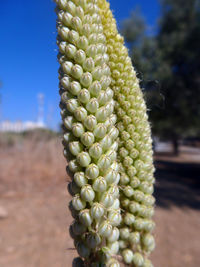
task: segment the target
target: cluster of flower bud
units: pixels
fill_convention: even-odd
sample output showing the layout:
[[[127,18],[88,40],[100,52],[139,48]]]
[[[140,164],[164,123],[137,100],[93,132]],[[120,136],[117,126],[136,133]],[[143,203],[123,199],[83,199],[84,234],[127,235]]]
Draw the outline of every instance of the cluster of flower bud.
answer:
[[[103,27],[103,31],[106,37],[107,47],[107,52],[109,56],[109,64],[112,78],[111,87],[114,91],[115,109],[117,116],[117,127],[119,131],[118,143],[119,147],[117,152],[119,165],[120,179],[120,205],[123,211],[122,216],[122,222],[119,227],[120,231],[119,249],[125,263],[137,266],[152,266],[149,260],[145,258],[155,247],[154,239],[151,233],[154,227],[154,223],[151,219],[154,213],[154,197],[152,197],[154,180],[153,174],[154,170],[152,159],[152,146],[151,133],[146,112],[146,107],[136,74],[132,66],[131,60],[128,56],[128,52],[124,45],[123,39],[118,33],[115,20],[114,20],[108,4],[106,0],[98,0],[100,8]]]
[[[119,199],[119,190],[117,185],[120,181],[119,168],[117,161],[118,137],[119,131],[116,127],[117,117],[114,113],[114,108],[113,91],[110,87],[111,81],[110,69],[108,65],[108,59],[106,42],[97,1],[93,0],[88,1],[84,0],[56,0],[57,8],[56,10],[58,19],[57,24],[58,36],[57,41],[59,49],[58,60],[60,64],[59,74],[61,102],[60,103],[64,134],[63,138],[64,154],[68,161],[67,171],[71,174],[72,180],[68,187],[72,197],[69,207],[74,218],[74,221],[70,228],[70,234],[74,240],[74,244],[81,258],[89,260],[95,254],[97,259],[102,262],[109,262],[107,266],[118,266],[116,262],[112,261],[112,255],[118,253],[119,249],[119,231],[117,227],[122,221]]]

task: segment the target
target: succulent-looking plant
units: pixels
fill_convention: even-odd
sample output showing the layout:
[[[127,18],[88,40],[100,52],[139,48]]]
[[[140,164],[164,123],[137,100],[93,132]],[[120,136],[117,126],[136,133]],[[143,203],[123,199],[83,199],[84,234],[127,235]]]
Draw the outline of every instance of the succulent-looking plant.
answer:
[[[74,261],[79,266],[104,266],[115,267],[120,266],[118,260],[123,259],[125,263],[131,266],[148,267],[153,266],[147,257],[155,246],[154,238],[151,233],[154,227],[154,223],[151,219],[154,212],[153,206],[155,201],[153,196],[154,170],[152,158],[152,148],[151,133],[142,92],[122,37],[118,33],[115,20],[112,15],[108,2],[104,0],[56,0],[57,24],[58,35],[57,40],[59,49],[58,60],[60,64],[59,75],[60,83],[59,83],[61,99],[60,105],[64,134],[63,138],[64,154],[68,161],[67,171],[72,179],[68,187],[69,191],[73,197],[69,205],[74,221],[70,227],[70,234],[74,240],[74,244],[80,257]]]

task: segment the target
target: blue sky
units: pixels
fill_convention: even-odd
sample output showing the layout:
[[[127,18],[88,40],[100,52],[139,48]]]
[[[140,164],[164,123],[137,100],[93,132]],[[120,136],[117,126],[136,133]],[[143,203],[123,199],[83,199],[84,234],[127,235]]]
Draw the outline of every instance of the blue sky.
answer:
[[[56,30],[55,26],[56,16],[54,11],[55,3],[51,0],[8,0],[10,1],[2,0],[0,7],[0,80],[2,83],[0,90],[2,101],[0,108],[0,120],[8,119],[12,121],[19,120],[37,120],[37,94],[42,92],[45,96],[45,121],[50,127],[54,128],[58,125],[60,118],[58,104],[59,102],[57,73],[58,65],[56,58],[57,51],[56,42]],[[159,7],[158,0],[110,0],[111,7],[119,24],[124,19],[128,17],[130,13],[136,6],[140,6],[143,15],[150,26],[154,26],[159,14]]]

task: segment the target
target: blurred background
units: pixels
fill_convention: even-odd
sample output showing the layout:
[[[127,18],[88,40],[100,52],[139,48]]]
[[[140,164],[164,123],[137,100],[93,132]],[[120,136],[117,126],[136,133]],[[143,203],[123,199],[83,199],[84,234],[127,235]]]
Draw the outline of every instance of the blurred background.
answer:
[[[71,266],[72,257],[76,255],[67,229],[72,219],[67,207],[69,197],[66,184],[69,179],[65,172],[65,160],[62,154],[60,127],[59,100],[57,70],[56,24],[55,5],[51,0],[36,1],[17,0],[0,0],[0,7],[0,171],[0,267],[63,267]],[[147,104],[153,135],[155,155],[156,175],[155,195],[157,200],[155,217],[156,225],[155,235],[157,244],[152,259],[156,267],[195,267],[200,266],[199,252],[200,248],[200,175],[200,10],[200,0],[110,0],[111,7],[117,20],[119,29],[124,36],[131,57],[141,82]]]

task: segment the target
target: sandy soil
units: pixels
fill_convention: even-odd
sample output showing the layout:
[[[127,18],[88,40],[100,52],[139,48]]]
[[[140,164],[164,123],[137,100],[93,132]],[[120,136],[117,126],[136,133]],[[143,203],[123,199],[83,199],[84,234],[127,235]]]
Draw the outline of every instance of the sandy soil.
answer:
[[[70,267],[73,259],[76,253],[73,247],[73,243],[68,233],[68,227],[72,219],[67,207],[70,197],[66,189],[66,185],[68,179],[65,173],[65,161],[61,153],[62,149],[59,139],[41,140],[36,142],[34,139],[24,140],[9,147],[0,147],[0,207],[4,209],[8,213],[6,217],[0,219],[0,267]],[[200,266],[200,260],[199,255],[200,245],[199,241],[200,235],[199,229],[200,221],[200,182],[199,178],[200,164],[200,151],[196,154],[194,164],[190,157],[191,151],[183,147],[181,155],[184,161],[179,159],[167,156],[161,156],[157,157],[157,181],[155,194],[157,198],[156,214],[155,215],[156,226],[155,235],[157,243],[156,249],[152,256],[155,267],[195,267]],[[199,155],[199,163],[196,159]],[[189,156],[189,163],[186,161]]]

